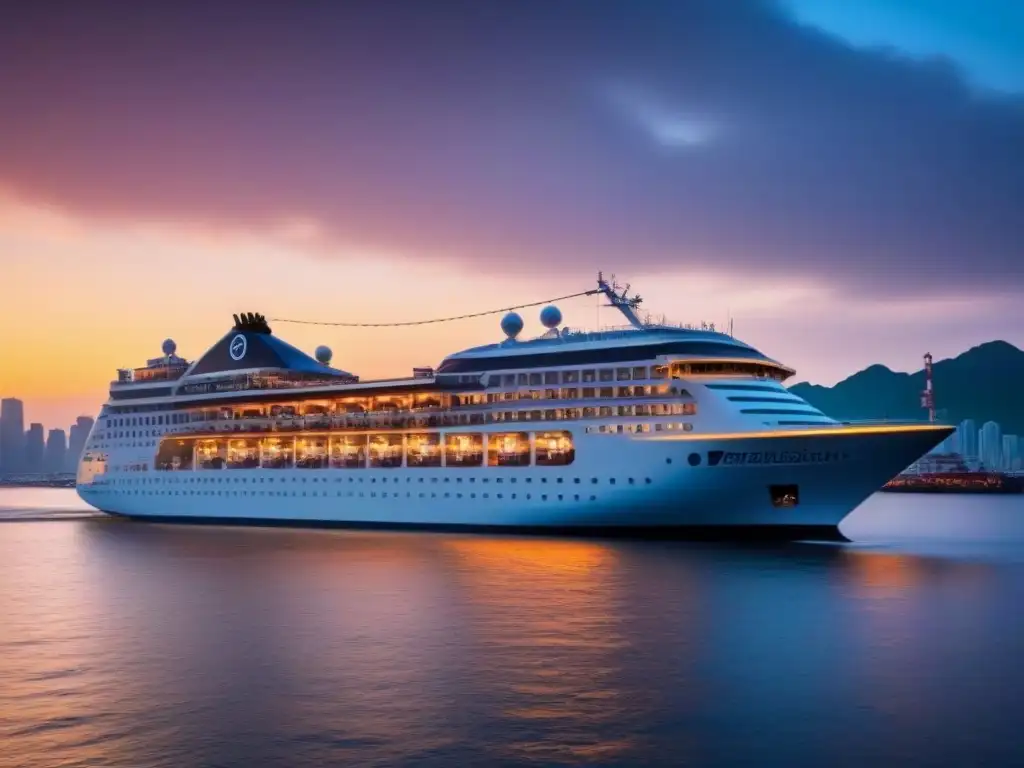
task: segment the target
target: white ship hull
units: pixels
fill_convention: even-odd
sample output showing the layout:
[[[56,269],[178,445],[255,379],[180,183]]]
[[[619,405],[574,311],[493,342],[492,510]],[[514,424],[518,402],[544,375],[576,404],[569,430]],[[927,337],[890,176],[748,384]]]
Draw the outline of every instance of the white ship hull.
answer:
[[[796,538],[840,538],[839,523],[867,497],[949,434],[947,428],[925,427],[853,427],[713,437],[586,434],[577,439],[575,462],[563,467],[531,467],[194,470],[185,472],[148,471],[115,478],[101,476],[77,485],[83,500],[106,512],[126,517],[157,520],[444,528],[537,530],[581,533],[668,532],[684,536]],[[773,488],[794,486],[798,497],[792,506],[773,504]]]

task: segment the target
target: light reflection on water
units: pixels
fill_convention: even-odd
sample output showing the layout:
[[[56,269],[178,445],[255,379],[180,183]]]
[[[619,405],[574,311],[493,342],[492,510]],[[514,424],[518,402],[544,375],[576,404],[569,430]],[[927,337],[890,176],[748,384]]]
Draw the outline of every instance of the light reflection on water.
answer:
[[[858,545],[751,548],[667,543],[145,525],[106,520],[0,523],[0,764],[129,766],[622,764],[861,765],[870,760],[911,764],[1007,764],[1024,756],[1017,739],[1024,642],[1024,499],[887,496],[872,501],[843,527],[861,532]],[[0,491],[0,518],[6,509],[75,510],[69,496]]]

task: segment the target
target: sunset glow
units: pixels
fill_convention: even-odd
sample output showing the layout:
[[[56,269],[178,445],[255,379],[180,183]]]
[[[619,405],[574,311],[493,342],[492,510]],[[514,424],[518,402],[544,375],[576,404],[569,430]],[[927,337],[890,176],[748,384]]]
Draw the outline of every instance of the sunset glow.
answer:
[[[182,2],[158,8],[131,3],[101,11],[72,3],[58,12],[27,5],[0,32],[0,88],[8,96],[0,123],[0,395],[25,399],[27,419],[61,427],[81,413],[95,413],[118,366],[140,365],[169,336],[191,360],[223,334],[234,311],[260,311],[272,318],[389,322],[486,310],[589,289],[599,268],[633,284],[648,311],[681,322],[734,322],[736,335],[798,371],[795,379],[830,384],[873,362],[915,371],[925,350],[941,359],[993,338],[1024,344],[1018,307],[1024,262],[1019,257],[1021,164],[1010,160],[1024,126],[1006,89],[973,94],[957,72],[860,45],[872,35],[811,4],[742,3],[726,14],[714,3],[684,11],[653,3],[624,23],[614,3],[588,17],[582,3],[557,16],[543,4],[509,4],[490,17],[409,9],[406,24],[389,36],[379,32],[393,22],[373,4],[303,6],[285,19],[257,1],[246,18],[228,24],[205,4]],[[450,324],[362,331],[276,324],[273,330],[304,349],[331,344],[337,364],[366,378],[408,374],[413,365],[436,365],[448,352],[498,339],[497,316]],[[570,327],[618,323],[587,299],[561,306]],[[976,61],[961,41],[940,51],[971,67]],[[526,312],[526,335],[539,331],[535,311]]]

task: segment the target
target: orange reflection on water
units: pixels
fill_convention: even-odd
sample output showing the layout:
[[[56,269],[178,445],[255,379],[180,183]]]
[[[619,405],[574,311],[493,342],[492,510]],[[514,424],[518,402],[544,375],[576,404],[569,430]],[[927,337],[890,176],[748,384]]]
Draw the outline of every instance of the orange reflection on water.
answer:
[[[510,760],[589,762],[612,759],[636,745],[614,733],[628,705],[617,682],[622,673],[622,654],[630,645],[620,625],[622,597],[618,553],[599,543],[545,540],[462,538],[448,540],[444,548],[457,559],[455,572],[469,594],[470,628],[491,663],[477,675],[483,697],[493,697],[510,733],[518,735],[507,742]]]
[[[506,573],[511,569],[517,572],[541,575],[569,571],[584,572],[613,565],[617,555],[608,547],[588,542],[549,540],[467,538],[449,539],[445,546],[476,568],[488,569],[497,568]]]
[[[886,596],[899,596],[921,582],[923,574],[919,559],[913,556],[894,553],[866,552],[862,550],[851,549],[843,552],[843,556],[849,567],[843,571],[857,588],[870,590],[873,597]]]

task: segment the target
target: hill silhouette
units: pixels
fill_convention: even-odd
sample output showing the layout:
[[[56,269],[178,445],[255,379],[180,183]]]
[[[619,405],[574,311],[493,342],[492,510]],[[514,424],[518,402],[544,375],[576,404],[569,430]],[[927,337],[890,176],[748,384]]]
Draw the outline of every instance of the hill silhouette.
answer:
[[[956,357],[932,363],[937,415],[940,421],[955,424],[966,418],[976,419],[978,426],[990,420],[1000,423],[1004,432],[1024,435],[1024,404],[1021,384],[1024,380],[1024,351],[1004,341],[993,341],[976,346]],[[832,417],[843,420],[890,419],[925,419],[928,415],[919,402],[925,386],[924,369],[911,374],[895,372],[882,365],[875,364],[830,387],[802,383],[791,386],[791,391]]]

